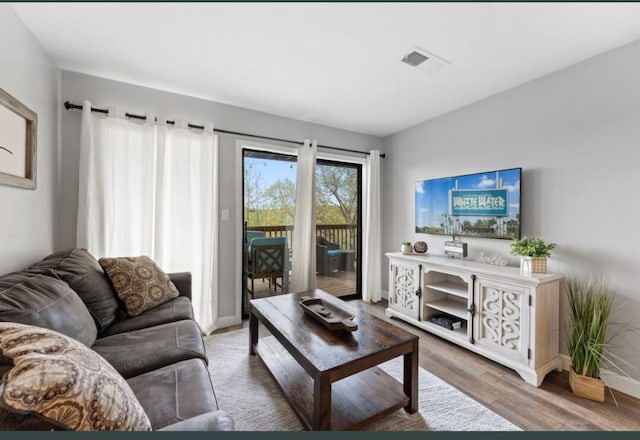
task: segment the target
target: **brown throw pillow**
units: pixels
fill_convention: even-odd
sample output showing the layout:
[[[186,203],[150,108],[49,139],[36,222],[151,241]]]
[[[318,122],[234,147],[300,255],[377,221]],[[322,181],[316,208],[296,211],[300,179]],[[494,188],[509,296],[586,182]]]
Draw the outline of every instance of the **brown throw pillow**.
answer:
[[[135,316],[177,297],[179,293],[167,274],[162,271],[147,255],[138,257],[108,258],[101,258],[99,262],[112,283],[117,294],[124,304],[128,315]]]
[[[105,359],[79,342],[60,333],[45,328],[2,321],[0,325],[0,353],[13,361],[14,367],[2,378],[0,405],[11,412],[35,414],[66,429],[83,431],[108,430],[128,431],[135,430],[151,430],[149,419],[128,384]]]

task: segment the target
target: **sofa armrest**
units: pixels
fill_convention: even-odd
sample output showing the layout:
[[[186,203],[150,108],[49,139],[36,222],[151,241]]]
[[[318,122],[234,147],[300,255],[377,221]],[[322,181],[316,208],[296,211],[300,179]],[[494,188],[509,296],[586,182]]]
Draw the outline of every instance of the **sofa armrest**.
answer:
[[[232,431],[235,429],[233,420],[223,411],[218,410],[214,411],[211,411],[161,428],[160,431]]]
[[[180,296],[186,297],[190,299],[192,298],[192,278],[190,272],[182,272],[178,273],[169,273],[168,275],[170,279],[176,287],[178,291]]]

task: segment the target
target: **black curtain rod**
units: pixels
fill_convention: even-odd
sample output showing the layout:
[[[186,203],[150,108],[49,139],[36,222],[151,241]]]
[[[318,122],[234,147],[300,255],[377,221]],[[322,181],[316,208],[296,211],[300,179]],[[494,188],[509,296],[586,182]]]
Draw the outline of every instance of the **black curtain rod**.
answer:
[[[288,140],[284,139],[265,136],[246,133],[214,128],[214,132],[263,139],[288,143],[299,145],[304,145],[305,142]],[[370,153],[361,151],[337,147],[328,146],[319,144],[317,147],[326,149],[370,155]],[[67,100],[64,104],[64,108],[67,110],[74,109],[83,109],[81,105],[74,104]],[[124,114],[128,118],[146,121],[146,116],[129,113]],[[92,106],[90,111],[105,114],[109,113],[108,109],[97,108]],[[187,124],[189,128],[203,130],[205,126],[190,124]],[[166,123],[170,125],[175,125],[175,121],[167,120]],[[386,154],[382,153],[379,157],[384,158]]]

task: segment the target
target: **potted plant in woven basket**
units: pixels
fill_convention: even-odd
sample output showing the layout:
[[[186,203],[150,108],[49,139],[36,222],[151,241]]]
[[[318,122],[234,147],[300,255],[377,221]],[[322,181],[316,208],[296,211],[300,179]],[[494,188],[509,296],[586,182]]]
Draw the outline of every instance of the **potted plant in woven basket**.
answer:
[[[520,240],[516,240],[511,246],[511,254],[521,256],[521,270],[525,273],[546,273],[547,269],[547,259],[556,245],[555,243],[545,243],[542,239],[535,237],[525,237]]]
[[[569,323],[570,329],[567,336],[567,346],[571,360],[571,366],[569,378],[570,386],[575,395],[596,401],[604,402],[604,383],[600,378],[600,369],[605,359],[605,351],[613,299],[610,285],[603,279],[595,280],[591,277],[585,281],[574,277],[567,280],[567,295],[569,306]]]

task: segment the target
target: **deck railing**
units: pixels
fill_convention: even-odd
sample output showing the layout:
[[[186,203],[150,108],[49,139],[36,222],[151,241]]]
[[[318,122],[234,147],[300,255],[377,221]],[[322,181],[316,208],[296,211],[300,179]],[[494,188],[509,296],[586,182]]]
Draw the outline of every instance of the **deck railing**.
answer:
[[[357,246],[357,225],[341,224],[335,224],[331,225],[316,225],[316,235],[324,238],[329,241],[339,244],[340,248],[346,250],[355,250]],[[290,246],[292,239],[293,225],[282,225],[278,226],[248,226],[247,231],[260,231],[264,232],[266,237],[286,237]]]

